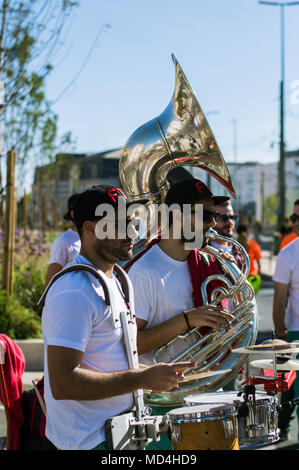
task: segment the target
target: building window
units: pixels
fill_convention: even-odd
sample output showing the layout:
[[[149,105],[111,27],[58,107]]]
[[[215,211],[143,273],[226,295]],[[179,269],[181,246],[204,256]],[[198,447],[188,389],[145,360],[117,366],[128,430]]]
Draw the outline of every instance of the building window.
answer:
[[[92,174],[92,165],[85,163],[85,164],[83,163],[82,171],[81,174],[81,178],[84,179],[91,179],[93,175]]]
[[[69,175],[70,171],[69,170],[69,166],[64,164],[60,166],[59,171],[59,179],[64,181],[69,179]]]
[[[99,164],[99,165],[97,169],[97,176],[104,179],[114,177],[118,177],[119,165],[119,160],[117,159],[103,159]]]
[[[254,191],[250,188],[249,187],[246,193],[246,197],[247,201],[253,201],[254,199],[253,192]]]
[[[247,176],[247,184],[252,184],[253,182],[253,175],[252,173],[248,173]]]

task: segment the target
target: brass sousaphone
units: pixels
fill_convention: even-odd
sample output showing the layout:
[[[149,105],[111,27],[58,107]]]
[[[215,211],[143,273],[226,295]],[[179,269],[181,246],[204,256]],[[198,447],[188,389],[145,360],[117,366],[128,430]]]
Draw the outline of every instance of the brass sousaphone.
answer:
[[[120,157],[119,168],[120,182],[133,202],[145,198],[150,199],[148,228],[151,224],[151,206],[163,202],[174,175],[178,172],[179,178],[190,176],[184,167],[196,167],[209,173],[219,181],[235,199],[236,195],[228,169],[208,122],[188,81],[176,58],[172,55],[176,70],[175,87],[172,99],[166,108],[160,115],[141,126],[130,136],[124,147]],[[230,373],[216,375],[198,380],[182,382],[180,387],[162,395],[148,396],[148,402],[162,406],[182,405],[184,396],[196,393],[215,391],[238,374],[248,355],[230,353],[232,348],[248,346],[255,343],[257,324],[257,310],[252,289],[246,279],[249,263],[247,252],[243,249],[244,267],[243,273],[233,264],[223,259],[216,250],[212,248],[212,254],[220,261],[227,283],[226,290],[231,300],[232,312],[235,316],[231,333],[214,331],[202,339],[199,332],[193,331],[191,339],[200,344],[194,352],[190,346],[190,338],[179,337],[174,340],[186,345],[186,352],[176,357],[168,354],[169,360],[166,360],[168,350],[172,349],[172,345],[166,345],[154,353],[154,362],[160,362],[160,351],[163,351],[163,362],[170,362],[195,359],[199,367],[193,371],[187,371],[186,374],[205,372],[209,370],[218,371],[230,369]],[[149,242],[149,238],[145,235],[144,239]],[[216,236],[211,233],[211,238]],[[148,233],[152,233],[149,228]]]
[[[168,189],[167,176],[170,171],[178,167],[193,166],[207,171],[219,181],[235,198],[236,196],[231,178],[223,157],[211,129],[188,81],[176,58],[172,55],[176,70],[176,76],[174,94],[168,106],[160,115],[141,126],[130,136],[124,147],[120,157],[119,168],[120,181],[132,200],[137,200],[141,198],[148,198],[153,202],[159,202],[163,200]]]

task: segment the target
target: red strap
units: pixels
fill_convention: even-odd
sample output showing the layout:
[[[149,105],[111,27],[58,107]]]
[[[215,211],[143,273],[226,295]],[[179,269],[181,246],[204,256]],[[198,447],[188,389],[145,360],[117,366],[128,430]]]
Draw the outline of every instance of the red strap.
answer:
[[[202,282],[207,278],[212,275],[216,274],[220,274],[220,270],[217,262],[215,257],[210,255],[202,254],[197,250],[193,250],[190,254],[188,258],[188,262],[191,275],[192,284],[193,288],[193,295],[194,305],[198,307],[203,305],[203,300],[202,296],[201,291]],[[207,289],[208,301],[211,301],[211,295],[215,288],[223,286],[222,280],[214,280],[208,283]],[[203,327],[199,330],[204,336],[211,329],[208,327]],[[223,307],[227,309],[228,305],[227,299],[223,299],[220,303]]]

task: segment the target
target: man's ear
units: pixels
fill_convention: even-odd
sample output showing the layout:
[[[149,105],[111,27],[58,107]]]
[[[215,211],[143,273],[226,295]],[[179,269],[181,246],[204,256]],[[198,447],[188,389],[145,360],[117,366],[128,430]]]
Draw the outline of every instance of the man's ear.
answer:
[[[93,236],[94,238],[95,234],[95,223],[92,221],[84,221],[82,227],[82,232],[85,233],[88,237]]]

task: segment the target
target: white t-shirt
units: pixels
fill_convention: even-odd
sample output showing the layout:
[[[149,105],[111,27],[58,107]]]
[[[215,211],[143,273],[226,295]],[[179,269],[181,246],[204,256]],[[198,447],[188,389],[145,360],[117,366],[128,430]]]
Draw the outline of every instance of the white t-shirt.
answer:
[[[146,328],[150,328],[165,322],[176,315],[194,307],[192,293],[193,291],[191,277],[189,270],[188,261],[179,261],[175,260],[162,251],[158,245],[154,245],[153,247],[134,263],[128,273],[133,285],[134,291],[135,307],[136,317],[147,322]],[[140,363],[149,365],[153,364],[153,352],[148,352],[140,356]]]
[[[226,245],[222,245],[213,240],[211,240],[209,244],[213,247],[218,250],[222,250],[221,249],[225,252],[230,253],[228,254],[233,254],[233,245],[231,244]]]
[[[81,241],[78,233],[71,229],[69,229],[63,233],[56,238],[53,243],[51,247],[50,256],[48,264],[57,263],[63,267],[74,259],[76,255],[80,253],[81,245]]]
[[[297,238],[280,251],[277,257],[275,272],[273,278],[273,280],[280,283],[289,285],[289,295],[285,318],[285,326],[290,331],[299,331],[299,238]]]
[[[105,440],[104,424],[107,419],[130,409],[133,404],[133,393],[124,394],[105,399],[91,401],[55,400],[52,395],[49,384],[47,361],[47,345],[61,346],[78,350],[84,353],[81,368],[104,372],[109,372],[125,370],[129,368],[123,337],[123,329],[113,327],[111,308],[105,305],[103,288],[97,279],[93,275],[86,272],[72,272],[64,275],[55,282],[48,292],[42,316],[42,327],[45,350],[45,400],[47,409],[46,426],[46,436],[57,447],[64,450],[91,449]],[[120,311],[126,310],[123,293],[116,278],[110,279],[101,272],[107,283],[114,298],[115,304]],[[82,263],[91,264],[88,260],[79,254],[71,264]]]

